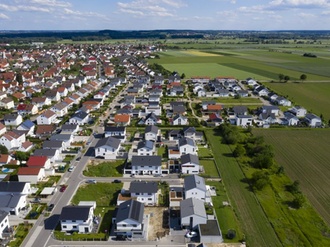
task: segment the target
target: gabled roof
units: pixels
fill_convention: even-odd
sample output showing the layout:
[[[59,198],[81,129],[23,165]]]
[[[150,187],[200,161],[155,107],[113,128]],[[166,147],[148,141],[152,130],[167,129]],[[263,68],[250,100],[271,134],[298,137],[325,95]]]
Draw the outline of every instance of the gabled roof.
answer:
[[[63,207],[61,213],[60,218],[61,222],[63,220],[81,220],[85,221],[89,219],[88,218],[90,211],[91,206],[67,206]]]
[[[150,132],[156,134],[158,133],[159,128],[157,126],[153,125],[149,125],[145,127],[145,133],[149,133]]]
[[[150,150],[152,150],[154,147],[154,142],[149,140],[143,140],[145,141],[140,141],[137,146],[137,149],[146,148]]]
[[[204,202],[198,199],[194,198],[190,198],[180,201],[180,206],[181,218],[187,217],[195,215],[207,218],[206,212],[205,209]]]
[[[41,169],[41,167],[20,167],[18,170],[17,175],[38,175]]]
[[[187,145],[194,146],[195,148],[195,143],[193,139],[185,137],[181,138],[179,140],[179,146],[182,146]]]
[[[26,164],[28,167],[33,166],[38,166],[43,167],[47,161],[48,159],[48,157],[46,156],[30,156]]]
[[[52,148],[62,148],[63,146],[63,141],[51,140],[47,140],[43,142],[43,146],[41,146],[45,149]]]
[[[0,182],[0,192],[5,192],[12,193],[16,192],[19,193],[23,192],[24,188],[27,183],[25,182],[7,181],[9,182]]]
[[[191,163],[194,164],[199,165],[199,159],[197,155],[191,154],[184,154],[186,155],[182,155],[181,158],[181,164]]]
[[[37,156],[41,156],[54,157],[56,153],[57,150],[53,149],[36,149],[33,154],[33,155]]]
[[[132,156],[132,160],[131,162],[132,166],[150,166],[148,165],[157,166],[161,166],[161,156],[156,156],[156,155],[154,156]]]
[[[197,175],[191,175],[184,178],[184,187],[186,191],[197,188],[201,190],[206,192],[206,187],[204,178],[201,177]]]
[[[114,122],[119,123],[128,123],[130,120],[130,115],[126,114],[116,114],[114,118]]]
[[[26,129],[30,129],[34,126],[36,125],[30,120],[28,119],[24,121],[21,125],[22,126],[26,128]]]
[[[119,146],[121,141],[118,139],[114,137],[106,137],[108,138],[104,138],[100,140],[99,140],[95,146],[95,148],[98,148],[104,146],[109,146],[115,149],[117,149]]]
[[[135,221],[139,223],[142,223],[143,219],[144,209],[144,204],[140,202],[133,200],[129,200],[124,202],[119,205],[116,218],[116,222],[120,222],[126,220],[126,219],[130,219]]]
[[[10,214],[8,212],[1,210],[0,211],[0,223],[4,222],[2,221]]]
[[[79,111],[75,113],[71,118],[75,118],[83,120],[84,119],[89,115],[84,111]]]
[[[140,181],[131,181],[129,189],[130,193],[156,193],[158,190],[158,185],[156,182]]]
[[[125,131],[125,127],[119,127],[106,125],[104,129],[105,132],[123,132]]]

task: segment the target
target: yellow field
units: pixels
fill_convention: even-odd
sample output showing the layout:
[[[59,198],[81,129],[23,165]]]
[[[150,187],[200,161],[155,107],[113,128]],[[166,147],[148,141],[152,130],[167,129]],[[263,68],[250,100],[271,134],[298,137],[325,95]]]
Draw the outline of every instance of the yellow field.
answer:
[[[185,53],[189,55],[200,56],[205,56],[203,57],[210,56],[208,57],[215,56],[221,56],[223,55],[213,54],[209,53],[196,50],[187,50],[185,51],[181,51],[181,53]]]

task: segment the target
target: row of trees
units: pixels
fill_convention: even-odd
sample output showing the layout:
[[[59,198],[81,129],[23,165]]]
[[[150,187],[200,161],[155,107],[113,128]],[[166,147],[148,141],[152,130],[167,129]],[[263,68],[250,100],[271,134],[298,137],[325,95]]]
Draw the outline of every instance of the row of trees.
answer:
[[[279,74],[278,77],[279,77],[279,81],[282,82],[286,82],[290,80],[291,79],[290,76],[282,74]],[[307,79],[307,75],[305,74],[301,74],[300,79],[301,81],[305,81]]]

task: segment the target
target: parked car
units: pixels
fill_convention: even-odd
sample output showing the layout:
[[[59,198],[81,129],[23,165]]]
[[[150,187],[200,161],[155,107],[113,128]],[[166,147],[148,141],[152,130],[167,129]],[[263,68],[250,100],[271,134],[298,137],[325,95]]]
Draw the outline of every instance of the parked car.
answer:
[[[81,159],[81,157],[77,157],[76,160],[76,161],[80,161]]]
[[[60,190],[60,192],[64,192],[66,190],[67,186],[68,185],[61,185]]]
[[[116,179],[112,182],[115,183],[121,183],[121,180]]]
[[[53,204],[49,204],[47,208],[47,211],[52,211],[55,205]]]
[[[85,182],[91,184],[95,184],[98,182],[94,179],[90,179]]]
[[[30,202],[33,203],[40,203],[41,201],[41,199],[37,197],[35,198]]]
[[[70,172],[72,172],[73,171],[75,167],[73,166],[69,166],[71,167],[67,170]]]

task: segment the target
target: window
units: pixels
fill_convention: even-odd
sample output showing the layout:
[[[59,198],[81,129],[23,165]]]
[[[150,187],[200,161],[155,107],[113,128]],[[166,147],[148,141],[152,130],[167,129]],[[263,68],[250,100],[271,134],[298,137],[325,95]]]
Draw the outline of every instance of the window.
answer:
[[[153,200],[151,199],[153,198],[148,198],[149,201]]]
[[[132,224],[133,227],[137,227],[137,225],[136,224]]]
[[[140,193],[136,193],[136,195],[140,195]]]
[[[126,224],[123,224],[122,227],[126,227]]]
[[[65,225],[63,225],[63,229],[67,228],[67,226]]]
[[[77,229],[77,226],[75,225],[74,224],[73,229]]]
[[[152,193],[148,193],[148,195],[152,195]]]
[[[72,220],[72,222],[76,222],[76,220]]]

